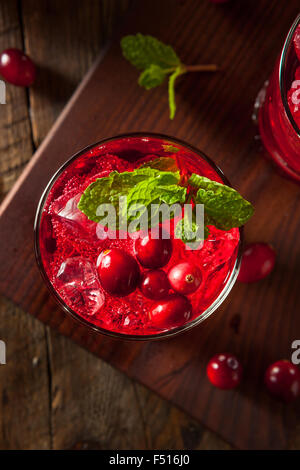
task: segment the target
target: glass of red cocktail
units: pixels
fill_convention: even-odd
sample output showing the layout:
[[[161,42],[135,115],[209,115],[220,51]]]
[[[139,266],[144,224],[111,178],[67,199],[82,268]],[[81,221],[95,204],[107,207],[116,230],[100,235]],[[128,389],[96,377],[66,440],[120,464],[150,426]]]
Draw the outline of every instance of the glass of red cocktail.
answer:
[[[168,157],[169,162],[173,159],[183,179],[194,173],[224,184],[229,184],[220,169],[199,150],[176,139],[161,135],[142,133],[135,133],[104,140],[79,152],[64,164],[51,179],[41,198],[35,219],[35,246],[37,261],[42,275],[49,289],[63,310],[95,331],[127,339],[154,339],[171,336],[195,326],[211,315],[223,301],[231,289],[237,276],[240,262],[242,229],[236,227],[226,231],[211,226],[208,237],[200,243],[200,249],[187,250],[183,241],[174,237],[174,227],[169,229],[169,240],[163,243],[158,254],[143,250],[136,238],[110,238],[95,221],[91,220],[77,207],[83,193],[92,182],[106,177],[114,171],[121,172],[132,171],[148,161]],[[187,288],[180,296],[165,284],[166,275],[175,265],[189,263],[197,267],[199,285],[194,290]],[[133,288],[114,283],[123,269],[129,269]],[[107,278],[103,273],[107,263],[115,263],[113,275]],[[99,278],[99,266],[102,262],[103,277]],[[171,304],[165,305],[164,295],[171,299]],[[119,258],[120,252],[126,252],[125,258]],[[173,280],[176,284],[176,273],[173,269]]]
[[[259,106],[258,117],[258,121],[261,138],[269,156],[285,176],[287,176],[300,183],[300,14],[292,26],[287,36],[282,50],[270,79],[266,86],[259,95],[256,105]]]

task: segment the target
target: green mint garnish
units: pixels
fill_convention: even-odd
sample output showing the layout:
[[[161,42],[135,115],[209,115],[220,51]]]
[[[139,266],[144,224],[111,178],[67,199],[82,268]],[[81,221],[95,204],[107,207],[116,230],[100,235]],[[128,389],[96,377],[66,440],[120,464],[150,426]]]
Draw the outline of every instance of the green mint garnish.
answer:
[[[178,185],[180,177],[179,171],[175,172],[160,171],[149,167],[143,167],[130,172],[119,173],[115,170],[107,177],[99,178],[88,186],[84,192],[79,202],[78,207],[90,220],[97,222],[101,222],[102,216],[97,215],[97,209],[102,204],[111,204],[115,207],[117,215],[119,214],[119,198],[123,196],[127,196],[127,210],[132,206],[136,204],[143,204],[147,207],[151,204],[155,204],[179,202],[184,202],[185,199],[186,189]]]
[[[175,153],[179,152],[179,148],[176,147],[172,145],[168,144],[163,144],[162,147],[163,148],[165,152],[174,153]]]
[[[175,228],[175,236],[180,239],[185,243],[199,243],[208,237],[209,233],[208,227],[204,225],[204,229],[203,238],[199,233],[201,228],[197,225],[194,212],[192,212],[192,219],[185,215],[184,218],[180,219]]]
[[[124,56],[133,66],[142,71],[138,81],[139,85],[148,90],[162,84],[167,77],[169,77],[168,86],[170,115],[170,119],[174,118],[176,110],[175,93],[175,82],[177,77],[191,71],[217,71],[216,65],[200,65],[188,66],[182,63],[180,59],[172,47],[151,36],[139,34],[122,37],[121,46]]]
[[[153,160],[148,160],[150,161],[146,162],[141,166],[142,168],[147,167],[163,171],[178,171],[178,168],[176,162],[173,158],[169,157],[160,157]]]
[[[188,181],[189,185],[197,189],[195,200],[196,203],[204,204],[205,208],[206,225],[213,225],[217,228],[223,230],[229,230],[234,227],[238,227],[244,225],[250,218],[253,214],[254,210],[250,202],[246,201],[236,190],[223,184],[213,181],[205,177],[196,174],[192,174]]]
[[[161,157],[149,162],[133,171],[120,173],[113,171],[109,176],[98,179],[87,187],[80,199],[78,207],[91,221],[100,222],[103,218],[103,214],[99,215],[97,211],[100,205],[110,204],[114,207],[117,217],[121,216],[128,223],[136,221],[147,211],[148,222],[153,214],[151,210],[154,203],[157,211],[162,204],[178,204],[182,205],[191,203],[204,205],[204,238],[208,237],[209,231],[207,226],[212,225],[221,230],[228,230],[245,224],[253,214],[253,206],[232,188],[199,175],[192,174],[185,185],[181,185],[181,177],[177,167],[172,166],[170,160],[175,161],[168,157]],[[188,219],[186,214],[177,224],[174,235],[186,242],[199,242],[202,238],[197,234],[201,232],[197,227],[194,207],[191,220]],[[121,196],[126,196],[127,205],[120,205]]]

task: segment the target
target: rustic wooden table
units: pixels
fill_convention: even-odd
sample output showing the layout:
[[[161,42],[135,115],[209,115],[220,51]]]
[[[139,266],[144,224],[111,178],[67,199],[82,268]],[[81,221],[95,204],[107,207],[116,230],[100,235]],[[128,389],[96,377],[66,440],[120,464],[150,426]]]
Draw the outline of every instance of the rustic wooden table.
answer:
[[[140,385],[136,383],[22,311],[3,298],[0,302],[0,338],[7,342],[7,364],[0,367],[0,449],[59,449],[78,448],[116,449],[147,448],[230,449],[229,445],[183,413]],[[28,91],[7,85],[7,104],[0,108],[0,189],[1,199],[8,192],[35,150],[40,144],[71,94],[91,64],[118,21],[128,7],[130,0],[72,1],[68,0],[34,1],[3,0],[0,4],[0,50],[10,47],[23,48],[38,64],[39,74],[36,86]],[[295,436],[290,448],[300,448],[299,436]]]

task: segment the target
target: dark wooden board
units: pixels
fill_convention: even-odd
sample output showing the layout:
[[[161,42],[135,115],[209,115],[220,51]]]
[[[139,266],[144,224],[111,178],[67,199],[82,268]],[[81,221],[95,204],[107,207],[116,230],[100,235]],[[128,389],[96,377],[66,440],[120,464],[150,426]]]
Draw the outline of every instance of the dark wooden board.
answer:
[[[214,75],[191,75],[184,78],[177,86],[178,114],[173,122],[168,120],[167,93],[163,87],[147,93],[136,85],[136,72],[121,57],[118,37],[112,44],[105,57],[98,61],[81,85],[1,207],[0,292],[30,313],[179,406],[238,448],[285,448],[299,416],[299,405],[286,407],[272,400],[264,391],[262,385],[263,371],[270,361],[291,355],[291,342],[300,334],[298,292],[300,287],[299,264],[300,251],[299,238],[299,187],[281,178],[260,155],[254,138],[256,130],[251,123],[252,105],[257,92],[271,70],[287,30],[297,13],[297,2],[237,1],[218,7],[205,1],[148,0],[137,4],[122,33],[141,31],[155,35],[175,46],[179,54],[187,63],[216,62],[222,66],[222,71]],[[34,261],[32,228],[36,205],[44,187],[52,174],[72,153],[101,138],[123,132],[144,131],[167,133],[184,139],[200,148],[218,163],[234,185],[256,205],[256,215],[247,228],[247,240],[265,240],[272,243],[278,252],[277,268],[269,279],[251,286],[237,285],[217,313],[202,325],[188,333],[172,340],[149,343],[122,342],[91,334],[62,313],[51,300],[42,282]],[[245,379],[240,389],[232,392],[221,392],[212,388],[205,378],[205,364],[213,353],[226,350],[236,352],[245,364]]]

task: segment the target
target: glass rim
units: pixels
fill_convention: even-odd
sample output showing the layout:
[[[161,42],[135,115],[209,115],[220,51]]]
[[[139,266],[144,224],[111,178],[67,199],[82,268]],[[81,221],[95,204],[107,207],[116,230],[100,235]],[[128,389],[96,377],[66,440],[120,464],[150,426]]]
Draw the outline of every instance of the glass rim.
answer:
[[[286,89],[285,77],[286,63],[288,55],[288,52],[291,46],[291,43],[293,39],[295,31],[297,27],[300,23],[300,13],[296,18],[291,27],[288,33],[284,43],[280,57],[279,68],[279,85],[281,97],[284,107],[285,111],[290,122],[296,134],[300,137],[300,129],[295,121],[291,111],[290,110],[288,103]]]
[[[96,325],[81,316],[65,303],[52,284],[46,272],[41,256],[39,235],[41,218],[46,200],[54,184],[62,173],[71,163],[91,149],[109,142],[124,138],[137,138],[148,137],[153,139],[169,141],[171,143],[180,145],[196,154],[199,157],[203,158],[221,178],[225,185],[232,186],[221,169],[208,157],[204,153],[193,146],[179,139],[162,134],[147,132],[135,132],[131,133],[120,134],[113,137],[103,139],[80,150],[74,154],[64,163],[59,168],[50,179],[40,198],[37,208],[34,223],[34,247],[37,264],[42,277],[51,294],[63,311],[70,315],[75,320],[97,333],[118,339],[132,341],[151,341],[155,340],[166,339],[187,331],[203,322],[222,304],[234,285],[239,271],[241,261],[243,240],[243,227],[239,227],[239,243],[235,263],[223,289],[218,296],[206,310],[197,317],[187,323],[175,328],[157,333],[142,335],[129,334],[112,331]]]

